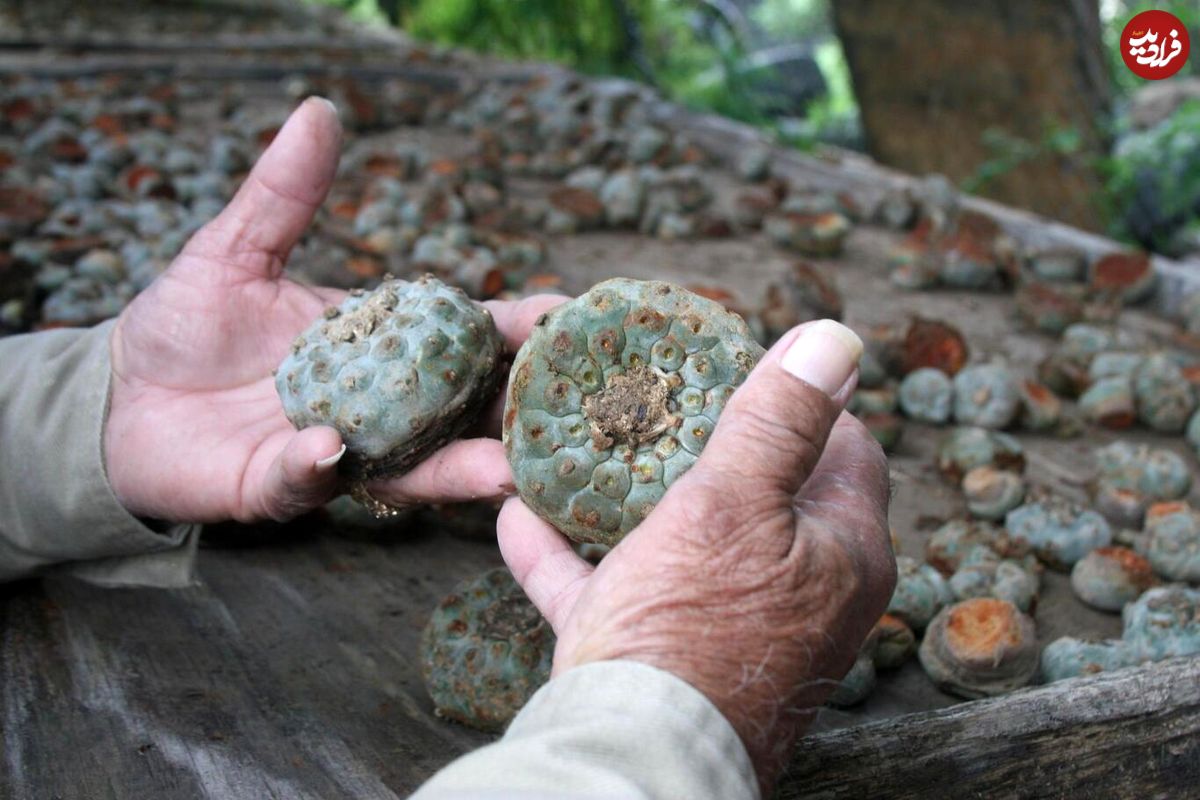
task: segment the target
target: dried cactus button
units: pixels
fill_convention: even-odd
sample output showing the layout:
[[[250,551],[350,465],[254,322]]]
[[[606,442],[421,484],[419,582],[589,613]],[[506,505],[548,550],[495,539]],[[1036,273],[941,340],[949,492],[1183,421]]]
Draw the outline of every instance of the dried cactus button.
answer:
[[[953,430],[941,441],[937,457],[938,470],[946,477],[958,483],[968,471],[978,466],[989,465],[1015,472],[1023,472],[1025,464],[1024,452],[1018,440],[1009,435],[977,427],[961,427]]]
[[[1004,694],[1029,684],[1035,676],[1038,666],[1038,651],[1033,620],[1009,602],[993,598],[975,598],[944,608],[930,624],[919,650],[921,664],[929,677],[943,690],[967,698],[977,698]]]
[[[943,576],[932,566],[907,556],[897,556],[897,582],[886,612],[902,620],[914,630],[923,630],[938,611],[953,600],[953,595]]]
[[[875,663],[868,653],[864,652],[859,655],[850,669],[827,699],[829,705],[840,708],[848,708],[862,703],[875,688],[877,681]]]
[[[1019,419],[1021,426],[1031,431],[1044,431],[1056,428],[1062,419],[1062,401],[1050,388],[1036,381],[1030,380],[1022,380],[1017,382],[1021,405]]]
[[[1133,601],[1157,582],[1148,560],[1127,547],[1112,546],[1098,548],[1090,552],[1076,563],[1071,572],[1071,585],[1076,595],[1085,603],[1095,608],[1106,611],[1120,611],[1126,603]]]
[[[1020,400],[1015,380],[1007,368],[996,363],[969,367],[958,373],[954,379],[955,396],[954,413],[957,423],[965,425],[973,425],[995,429],[1005,428],[1014,421],[1020,408]]]
[[[1040,496],[1009,512],[1005,519],[1005,526],[1012,540],[1028,544],[1042,561],[1054,569],[1066,571],[1093,549],[1111,544],[1112,534],[1109,524],[1098,512],[1083,508],[1057,496]]]
[[[530,508],[575,540],[614,544],[648,515],[671,484],[691,466],[707,443],[725,404],[764,353],[741,318],[712,301],[665,282],[611,279],[541,317],[513,363],[504,415],[503,438],[518,491]]]
[[[954,397],[954,387],[950,378],[943,371],[930,367],[926,367],[912,371],[901,381],[898,392],[900,408],[908,418],[937,425],[948,422],[952,412]]]
[[[976,519],[954,519],[945,523],[932,533],[926,544],[926,560],[945,575],[953,574],[971,550],[980,546],[987,547],[1001,557],[1020,556],[1029,552],[1013,546],[1002,528],[990,522]]]
[[[1072,637],[1061,637],[1047,645],[1042,652],[1040,666],[1041,680],[1046,683],[1077,677],[1088,676],[1137,664],[1139,660],[1130,646],[1122,640],[1089,641]]]
[[[916,637],[911,628],[900,618],[890,614],[884,614],[873,628],[868,637],[868,643],[876,669],[887,670],[899,668],[916,653]]]
[[[1177,584],[1150,589],[1123,609],[1123,638],[1139,659],[1155,661],[1173,657],[1200,653],[1200,590]]]
[[[1021,504],[1025,497],[1026,485],[1020,474],[1011,471],[998,469],[990,465],[983,465],[972,469],[963,477],[962,488],[970,515],[983,519],[992,520],[1002,520],[1007,513]]]
[[[1145,553],[1153,570],[1167,580],[1200,583],[1200,512],[1183,501],[1156,503],[1148,509],[1145,516]]]
[[[1127,376],[1113,375],[1096,380],[1078,399],[1079,408],[1084,418],[1092,423],[1111,429],[1122,429],[1131,427],[1136,420],[1137,415],[1132,383]]]
[[[420,653],[423,678],[438,715],[484,731],[499,731],[515,716],[537,689],[549,679],[555,640],[553,631],[505,568],[497,568],[459,584],[434,610],[421,638]]]
[[[1160,353],[1149,357],[1141,364],[1134,375],[1133,386],[1139,419],[1150,428],[1165,433],[1182,433],[1196,406],[1196,399],[1194,389],[1178,364],[1168,355]]]
[[[1020,562],[1004,559],[988,560],[964,564],[949,578],[949,585],[957,600],[985,597],[1000,599],[1011,603],[1024,613],[1032,613],[1036,607],[1040,581],[1037,572],[1025,568]]]
[[[332,307],[296,339],[276,373],[276,386],[288,418],[298,428],[328,424],[340,432],[349,451],[340,466],[355,481],[402,473],[461,433],[493,396],[503,375],[499,367],[503,342],[488,311],[470,301],[463,292],[428,276],[414,282],[387,280],[370,293],[355,289],[338,308]]]

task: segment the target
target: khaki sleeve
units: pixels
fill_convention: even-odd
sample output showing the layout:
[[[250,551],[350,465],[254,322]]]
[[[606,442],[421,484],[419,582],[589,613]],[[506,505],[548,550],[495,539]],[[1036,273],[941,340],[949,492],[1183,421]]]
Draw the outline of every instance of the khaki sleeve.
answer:
[[[156,531],[131,515],[118,501],[108,481],[103,454],[103,425],[107,416],[111,374],[109,341],[114,321],[86,330],[57,330],[0,339],[0,582],[51,570],[71,572],[88,581],[108,585],[180,586],[190,584],[199,525],[178,525]]]
[[[662,670],[632,661],[607,661],[580,666],[561,675],[539,690],[514,720],[501,740],[465,755],[444,768],[415,794],[412,800],[489,800],[503,798],[620,798],[624,800],[657,800],[661,798],[756,800],[761,796],[749,757],[737,733],[711,702],[686,682]]]

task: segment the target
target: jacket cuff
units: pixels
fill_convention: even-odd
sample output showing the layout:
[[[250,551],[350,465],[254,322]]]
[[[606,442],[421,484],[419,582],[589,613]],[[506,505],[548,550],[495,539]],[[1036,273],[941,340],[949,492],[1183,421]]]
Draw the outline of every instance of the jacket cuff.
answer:
[[[553,679],[533,696],[499,741],[460,758],[441,771],[413,797],[423,800],[511,796],[517,790],[537,796],[639,798],[720,798],[724,800],[759,800],[757,780],[746,749],[732,726],[703,694],[672,674],[636,661],[605,661],[580,666]]]
[[[63,330],[10,338],[2,342],[3,357],[15,365],[14,381],[0,406],[0,427],[11,466],[0,467],[0,497],[9,514],[0,524],[0,580],[20,577],[53,567],[98,584],[178,586],[190,584],[199,525],[177,525],[159,533],[130,514],[119,502],[108,480],[103,450],[104,426],[107,418],[111,379],[110,340],[115,320],[88,330]]]

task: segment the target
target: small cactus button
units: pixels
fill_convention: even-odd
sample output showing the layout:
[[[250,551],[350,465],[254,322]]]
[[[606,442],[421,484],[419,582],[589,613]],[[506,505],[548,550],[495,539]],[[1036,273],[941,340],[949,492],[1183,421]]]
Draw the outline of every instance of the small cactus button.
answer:
[[[1130,646],[1122,640],[1089,641],[1072,637],[1062,637],[1048,644],[1042,652],[1040,668],[1041,678],[1044,684],[1075,677],[1088,676],[1137,664],[1139,660]]]
[[[1200,583],[1200,513],[1184,501],[1157,503],[1146,511],[1144,530],[1146,535],[1145,553],[1154,571],[1168,580]]]
[[[1159,353],[1149,357],[1140,365],[1134,375],[1133,384],[1139,419],[1152,429],[1167,433],[1182,433],[1196,407],[1196,399],[1191,382],[1187,379],[1179,365],[1166,354]]]
[[[707,443],[725,404],[764,353],[743,320],[717,303],[665,282],[611,279],[541,317],[513,363],[504,415],[503,438],[519,494],[534,511],[576,541],[613,545],[645,518],[675,480],[690,468]]]
[[[1125,604],[1134,600],[1157,582],[1148,560],[1127,547],[1111,546],[1098,548],[1090,552],[1076,563],[1071,572],[1071,585],[1076,595],[1085,603],[1095,608],[1106,611],[1120,611]]]
[[[1007,601],[991,598],[975,598],[944,608],[930,624],[919,650],[920,661],[927,674],[943,690],[970,699],[1004,694],[1029,684],[1038,670],[1038,651],[1033,620]]]
[[[911,628],[900,618],[891,614],[884,614],[876,624],[867,638],[876,669],[884,670],[897,669],[916,653],[916,637]]]
[[[876,667],[874,662],[868,653],[864,651],[857,658],[851,668],[827,699],[829,705],[839,708],[848,708],[862,703],[874,689],[877,682]]]
[[[1042,495],[1009,512],[1004,520],[1009,536],[1016,541],[1028,544],[1042,561],[1054,569],[1066,571],[1093,549],[1110,545],[1112,535],[1111,529],[1105,518],[1095,511],[1082,508],[1059,497]]]
[[[555,642],[553,631],[505,568],[495,568],[461,583],[438,604],[422,634],[420,654],[423,678],[438,715],[481,730],[500,731],[541,685],[548,681]]]
[[[943,371],[927,366],[910,372],[901,382],[899,388],[899,403],[902,411],[908,418],[937,425],[944,424],[949,421],[953,409],[954,397],[954,386],[950,378]]]
[[[996,363],[968,367],[957,374],[954,379],[955,398],[954,403],[954,416],[959,424],[995,429],[1005,428],[1014,421],[1020,408],[1020,398],[1015,380],[1007,368]]]
[[[896,617],[915,630],[923,630],[942,607],[953,601],[953,595],[943,576],[932,566],[907,556],[898,556],[896,560],[897,566],[897,580],[895,589],[886,612]]]
[[[990,465],[983,465],[972,469],[963,477],[962,486],[968,509],[972,516],[989,520],[1000,520],[1010,511],[1020,505],[1024,499],[1026,491],[1026,485],[1020,474],[1011,471],[998,469]]]
[[[1150,589],[1123,609],[1123,637],[1139,659],[1155,661],[1173,657],[1200,653],[1200,590],[1175,584]]]
[[[331,308],[297,338],[276,373],[276,386],[289,420],[299,429],[324,424],[338,429],[348,449],[341,465],[352,479],[361,480],[403,473],[461,433],[476,417],[495,392],[503,375],[499,367],[503,343],[488,310],[471,302],[463,292],[428,276],[414,282],[387,280],[370,293],[354,289],[340,306]]]
[[[1039,589],[1039,578],[1036,572],[1027,569],[1017,561],[1005,559],[988,560],[962,565],[950,578],[949,585],[958,601],[982,597],[989,597],[1007,601],[1024,613],[1032,613],[1036,606]]]
[[[1023,471],[1025,462],[1023,449],[1015,437],[978,427],[962,427],[955,429],[944,438],[939,447],[937,462],[939,471],[946,477],[957,483],[973,468],[986,465],[1017,472]]]

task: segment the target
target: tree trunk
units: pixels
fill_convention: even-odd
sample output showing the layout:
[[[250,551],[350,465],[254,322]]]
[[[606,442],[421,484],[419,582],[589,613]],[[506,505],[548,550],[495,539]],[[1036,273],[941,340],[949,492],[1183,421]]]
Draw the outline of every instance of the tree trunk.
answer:
[[[855,87],[868,148],[880,162],[914,173],[940,172],[982,194],[1096,231],[1104,226],[1101,183],[1094,161],[1107,152],[1106,125],[1109,113],[1109,86],[1103,57],[1097,0],[907,0],[832,0],[833,16]],[[1070,153],[1062,145],[1068,137],[1052,138],[1053,132],[1074,131],[1079,145]]]

